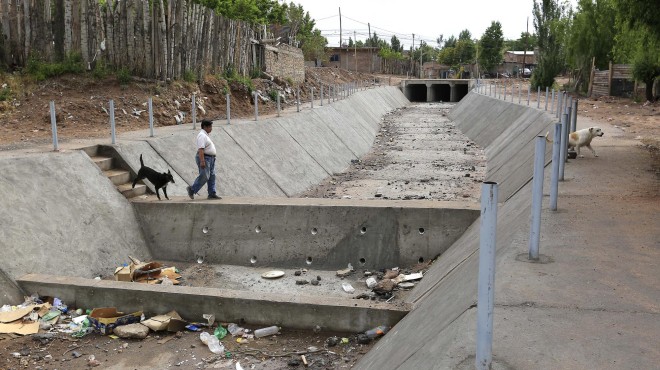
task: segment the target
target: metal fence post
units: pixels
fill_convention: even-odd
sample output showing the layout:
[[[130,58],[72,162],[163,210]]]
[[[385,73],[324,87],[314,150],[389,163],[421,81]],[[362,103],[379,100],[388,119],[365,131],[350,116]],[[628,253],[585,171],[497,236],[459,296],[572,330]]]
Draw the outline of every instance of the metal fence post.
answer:
[[[192,106],[191,108],[192,116],[193,130],[195,130],[196,126],[196,95],[194,92],[192,95]]]
[[[537,109],[541,108],[540,107],[540,95],[541,89],[540,91],[540,86],[538,86],[537,89]]]
[[[518,98],[518,104],[521,104],[521,86],[519,83],[518,88],[519,88],[518,93],[519,91]]]
[[[503,100],[506,101],[507,95],[507,87],[505,83],[504,87],[504,91]]]
[[[530,104],[531,87],[532,86],[528,86],[527,104],[528,107]]]
[[[578,105],[578,101],[577,99],[573,102],[572,115],[571,124],[570,128],[570,132],[575,132],[576,130],[577,115]]]
[[[149,97],[148,100],[148,107],[149,121],[150,133],[150,137],[154,137],[154,130],[153,111],[153,101],[152,97]]]
[[[561,143],[561,123],[556,123],[554,133],[553,139],[552,162],[551,184],[550,199],[550,209],[554,211],[558,210],[557,209],[558,195],[558,186],[559,176]]]
[[[555,91],[556,90],[552,89],[552,98],[550,111],[551,113],[554,112],[555,96]]]
[[[479,260],[478,285],[476,353],[475,364],[477,370],[490,370],[492,359],[493,319],[494,304],[496,240],[497,222],[497,212],[498,184],[494,182],[484,182],[482,185],[481,208]]]
[[[300,112],[300,88],[297,89],[296,100],[297,112]]]
[[[116,142],[115,126],[114,105],[114,101],[110,99],[109,103],[110,115],[111,135],[111,143],[114,145]]]
[[[311,100],[310,98],[311,105],[311,109],[315,108],[314,107],[314,87],[311,87]]]
[[[561,118],[560,113],[561,115],[562,110],[563,100],[563,93],[562,91],[558,91],[557,104],[556,116],[557,118]]]
[[[281,106],[280,103],[280,93],[278,89],[277,94],[277,117],[280,117]]]
[[[561,123],[562,128],[561,137],[560,155],[559,164],[559,181],[564,181],[564,171],[567,154],[568,144],[567,146],[568,140],[567,142],[568,134],[568,118],[566,114],[562,114]]]
[[[226,95],[226,107],[227,123],[229,126],[230,122],[230,95],[228,92]]]
[[[253,92],[254,97],[255,115],[255,121],[258,121],[258,94],[255,90],[255,92]]]
[[[546,86],[545,97],[545,109],[543,110],[547,111],[548,107],[548,99],[549,87]]]
[[[324,100],[323,93],[323,85],[321,85],[320,88],[320,106],[323,106],[323,98]]]
[[[57,125],[56,116],[55,105],[54,101],[50,101],[49,108],[50,106],[50,112],[51,126],[53,141],[54,151],[58,151],[59,150],[57,133]]]
[[[545,136],[539,135],[536,139],[535,148],[534,169],[532,193],[532,218],[529,243],[529,260],[539,260],[540,229],[543,191],[545,155],[546,141]]]

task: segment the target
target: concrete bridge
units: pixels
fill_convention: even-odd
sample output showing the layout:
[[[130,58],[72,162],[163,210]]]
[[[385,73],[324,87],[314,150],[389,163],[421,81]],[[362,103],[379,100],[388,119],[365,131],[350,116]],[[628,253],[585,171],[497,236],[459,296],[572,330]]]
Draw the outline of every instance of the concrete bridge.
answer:
[[[473,82],[469,79],[409,79],[402,81],[401,88],[405,96],[412,102],[435,102],[439,101],[448,102],[459,102],[464,96],[468,94],[470,87]]]

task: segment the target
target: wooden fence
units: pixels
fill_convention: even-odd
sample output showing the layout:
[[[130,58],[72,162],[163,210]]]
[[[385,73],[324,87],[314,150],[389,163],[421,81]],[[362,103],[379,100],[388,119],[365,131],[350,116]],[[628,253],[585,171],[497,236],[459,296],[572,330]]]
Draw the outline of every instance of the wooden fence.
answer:
[[[268,36],[259,34],[260,30],[242,21],[230,20],[216,14],[212,10],[188,0],[107,0],[103,4],[98,0],[0,0],[0,57],[7,66],[24,67],[31,56],[48,62],[61,61],[67,56],[80,55],[89,70],[101,61],[114,68],[127,68],[135,75],[147,78],[177,79],[192,71],[199,78],[207,73],[219,73],[229,68],[242,75],[248,75],[256,65],[252,57],[253,40]]]
[[[633,94],[635,89],[634,79],[632,73],[632,66],[624,64],[614,64],[610,63],[608,70],[598,71],[592,66],[590,85],[589,88],[589,96],[597,97],[600,96],[627,96]]]

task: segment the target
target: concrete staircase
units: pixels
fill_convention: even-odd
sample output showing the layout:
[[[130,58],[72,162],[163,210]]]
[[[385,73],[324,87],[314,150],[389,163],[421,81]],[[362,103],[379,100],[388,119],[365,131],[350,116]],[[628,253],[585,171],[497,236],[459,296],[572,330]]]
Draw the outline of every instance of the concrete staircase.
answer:
[[[128,168],[129,168],[114,151],[111,147],[97,146],[83,148],[83,150],[102,171],[123,195],[127,198],[131,198],[146,194],[148,190],[147,186],[140,181],[136,184],[135,188],[132,188],[132,179],[134,175]]]

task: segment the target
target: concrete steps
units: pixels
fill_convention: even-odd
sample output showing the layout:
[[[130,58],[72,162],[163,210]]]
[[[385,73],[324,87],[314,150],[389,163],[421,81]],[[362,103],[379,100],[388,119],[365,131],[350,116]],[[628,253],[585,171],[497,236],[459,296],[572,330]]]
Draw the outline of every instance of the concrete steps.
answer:
[[[129,199],[146,194],[148,190],[147,186],[139,181],[133,189],[132,185],[132,179],[131,172],[118,166],[114,158],[110,156],[99,154],[99,147],[97,146],[89,147],[82,149],[102,171],[125,197]]]

